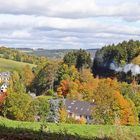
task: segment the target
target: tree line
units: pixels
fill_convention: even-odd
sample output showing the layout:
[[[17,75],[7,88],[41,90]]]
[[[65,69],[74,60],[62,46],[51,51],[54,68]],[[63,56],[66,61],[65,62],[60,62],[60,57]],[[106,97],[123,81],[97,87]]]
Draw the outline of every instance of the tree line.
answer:
[[[85,123],[83,118],[77,122],[71,118],[69,118],[64,106],[59,104],[56,106],[57,112],[52,109],[51,104],[58,104],[48,100],[53,99],[71,99],[90,102],[95,104],[95,105],[92,111],[93,120],[92,124],[112,124],[131,125],[135,125],[139,123],[140,117],[140,87],[134,82],[130,84],[124,82],[120,82],[115,78],[100,78],[96,76],[92,72],[92,62],[89,53],[84,50],[79,49],[81,50],[69,52],[64,56],[63,61],[47,61],[46,63],[42,63],[38,64],[35,68],[31,69],[30,67],[26,66],[22,72],[13,71],[11,78],[6,100],[1,104],[1,108],[0,113],[4,116],[11,119],[20,120],[26,120],[33,121],[35,116],[39,115],[43,119],[53,115],[59,116],[59,122],[76,123]],[[29,92],[34,92],[37,96],[36,98],[32,98],[29,96]]]

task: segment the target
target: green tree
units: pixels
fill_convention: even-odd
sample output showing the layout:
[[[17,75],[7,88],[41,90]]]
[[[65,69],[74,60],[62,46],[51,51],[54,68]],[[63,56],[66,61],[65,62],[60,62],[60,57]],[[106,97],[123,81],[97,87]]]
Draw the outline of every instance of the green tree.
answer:
[[[66,80],[70,79],[74,81],[74,80],[79,79],[79,73],[75,67],[74,65],[69,66],[66,64],[61,64],[58,69],[57,73],[58,83],[60,83],[60,81],[64,80],[68,79]]]
[[[25,93],[26,91],[25,84],[24,86],[23,81],[19,73],[15,71],[14,70],[11,74],[9,85],[8,92],[9,93],[15,92],[16,93]]]
[[[84,68],[89,68],[91,65],[91,58],[90,53],[89,53],[84,50],[80,49],[80,50],[67,53],[64,57],[63,59],[64,63],[68,65],[68,66],[75,65],[75,66],[79,71],[83,69]]]
[[[34,120],[34,116],[33,111],[30,110],[30,107],[32,100],[30,96],[24,93],[21,94],[17,93],[11,93],[7,96],[4,106],[3,111],[2,111],[4,116],[6,115],[7,118],[17,120],[28,121],[32,121]]]
[[[57,64],[53,63],[49,63],[44,67],[42,68],[36,76],[33,82],[33,87],[36,91],[36,94],[39,95],[45,94],[45,91],[46,93],[49,89],[53,89],[54,88],[54,84],[56,76],[57,68],[58,68]]]
[[[40,116],[41,120],[46,120],[48,115],[49,109],[49,101],[47,96],[38,96],[37,98],[33,99],[33,100],[30,106],[32,111],[33,110],[34,110],[34,114],[35,116],[38,115]]]
[[[28,90],[28,89],[31,85],[33,81],[34,77],[34,72],[33,74],[32,70],[29,65],[26,65],[23,69],[22,75],[22,79],[24,84],[25,85],[27,90]]]

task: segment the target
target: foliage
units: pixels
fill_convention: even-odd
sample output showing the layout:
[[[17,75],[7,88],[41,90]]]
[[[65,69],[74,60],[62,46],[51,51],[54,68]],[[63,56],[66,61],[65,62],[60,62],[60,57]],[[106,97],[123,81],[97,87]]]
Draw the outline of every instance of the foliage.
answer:
[[[26,92],[26,88],[23,82],[22,76],[17,72],[15,71],[14,70],[11,74],[9,85],[8,92],[9,93],[15,92],[16,93],[25,93]]]
[[[130,99],[131,101],[131,103],[132,101],[135,106],[137,111],[136,112],[138,113],[139,119],[140,121],[140,92],[139,85],[128,84],[126,83],[121,83],[121,89],[120,89],[123,96]]]
[[[64,106],[62,107],[60,107],[59,112],[59,122],[64,123],[66,123],[68,114]]]
[[[7,93],[0,93],[0,114],[2,112],[4,105],[5,99],[6,101]]]
[[[30,69],[29,65],[25,65],[27,66],[23,67],[23,70],[22,74],[23,72],[22,76],[23,82],[26,87],[32,86],[31,85],[34,78],[34,75],[31,68]]]
[[[80,124],[86,124],[86,119],[83,117],[82,117],[76,121]]]
[[[79,79],[79,74],[77,70],[74,65],[67,66],[69,65],[66,64],[61,64],[58,69],[57,73],[58,83],[60,83],[60,81],[65,80],[70,80],[75,81],[73,80]]]
[[[111,45],[106,46],[96,52],[95,58],[93,64],[94,62],[93,67],[93,72],[96,74],[100,75],[104,75],[105,74],[101,72],[103,72],[102,69],[108,68],[109,70],[109,64],[112,62],[114,62],[118,67],[126,64],[131,62],[134,58],[138,56],[140,52],[140,41],[136,41],[130,40],[128,42],[124,41],[123,42],[116,45],[113,44]],[[106,71],[109,75],[111,74],[110,71]]]
[[[22,62],[26,62],[31,64],[35,64],[44,63],[42,62],[47,61],[47,58],[43,57],[33,56],[35,55],[29,55],[25,53],[18,51],[19,50],[4,47],[0,47],[0,55],[1,53],[0,57],[7,59],[18,61]]]
[[[126,99],[120,94],[119,89],[119,85],[117,81],[109,79],[102,79],[99,83],[99,84],[95,92],[94,93],[95,107],[94,105],[93,111],[94,123],[105,124],[113,124],[117,123],[122,124],[129,124],[134,125],[138,123],[137,116],[137,115],[135,112],[135,107],[133,103],[129,100]]]
[[[68,66],[75,65],[75,66],[78,70],[82,70],[84,68],[89,68],[91,66],[91,62],[90,53],[89,53],[84,50],[80,49],[81,50],[70,52],[69,52],[65,55],[63,59],[64,63],[68,65]]]
[[[49,101],[47,97],[48,96],[38,96],[37,98],[33,99],[33,100],[30,105],[31,110],[35,111],[34,112],[35,117],[36,116],[40,116],[41,120],[46,120],[48,115],[49,109]]]
[[[46,91],[54,88],[54,83],[56,75],[57,68],[57,64],[53,63],[47,63],[39,72],[36,76],[33,82],[33,88],[38,96],[39,95],[45,94],[45,92],[48,92]]]
[[[79,95],[79,81],[78,80],[74,81],[68,80],[62,80],[60,83],[59,88],[58,86],[57,92],[59,96],[62,96],[66,98],[67,97],[74,99],[78,99]]]
[[[31,97],[28,95],[24,93],[21,94],[17,93],[11,93],[7,96],[4,106],[3,111],[2,111],[4,115],[6,115],[7,118],[18,120],[23,120],[21,121],[26,120],[26,121],[29,120],[34,120],[33,112],[30,109],[30,105],[32,101]]]

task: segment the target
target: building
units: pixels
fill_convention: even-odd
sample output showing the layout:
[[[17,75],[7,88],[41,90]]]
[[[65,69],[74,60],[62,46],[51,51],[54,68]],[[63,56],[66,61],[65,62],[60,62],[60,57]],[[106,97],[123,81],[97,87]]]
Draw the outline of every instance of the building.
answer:
[[[68,113],[68,117],[72,117],[76,119],[77,120],[81,118],[82,117],[84,117],[86,119],[87,123],[91,123],[92,119],[92,110],[94,106],[94,103],[87,102],[85,101],[73,100],[65,99],[65,106]]]
[[[0,85],[1,83],[0,88],[0,93],[6,93],[7,91],[8,86],[9,84],[10,76],[10,72],[0,72]]]
[[[0,72],[0,83],[9,83],[10,77],[10,72]]]
[[[7,91],[8,85],[9,84],[5,83],[1,85],[3,86],[0,87],[0,93],[6,93]]]

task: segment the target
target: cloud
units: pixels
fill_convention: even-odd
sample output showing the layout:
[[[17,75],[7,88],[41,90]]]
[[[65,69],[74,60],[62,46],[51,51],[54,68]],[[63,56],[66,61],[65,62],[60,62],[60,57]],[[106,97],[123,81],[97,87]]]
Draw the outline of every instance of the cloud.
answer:
[[[14,31],[11,35],[11,37],[16,38],[23,38],[21,39],[25,38],[28,38],[32,35],[28,32],[26,31]]]
[[[67,0],[69,1],[63,0],[0,0],[0,32],[1,30],[0,39],[0,44],[13,47],[34,47],[57,48],[94,48],[101,47],[108,44],[113,43],[117,43],[124,40],[133,39],[139,39],[140,33],[140,4],[139,0],[116,0],[118,1],[110,0],[111,1],[105,0]]]
[[[37,15],[51,16],[67,18],[85,18],[89,17],[106,16],[114,16],[126,18],[130,16],[133,18],[133,17],[138,16],[140,15],[140,10],[139,5],[140,7],[140,2],[135,0],[134,1],[130,0],[124,1],[126,0],[120,0],[114,4],[110,4],[114,2],[111,0],[109,4],[108,0],[99,0],[101,1],[99,5],[99,3],[98,0],[67,0],[69,1],[63,0],[39,0],[41,1],[35,0],[0,0],[0,13],[8,14],[6,13],[18,14]]]

